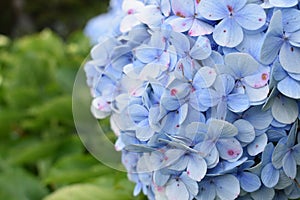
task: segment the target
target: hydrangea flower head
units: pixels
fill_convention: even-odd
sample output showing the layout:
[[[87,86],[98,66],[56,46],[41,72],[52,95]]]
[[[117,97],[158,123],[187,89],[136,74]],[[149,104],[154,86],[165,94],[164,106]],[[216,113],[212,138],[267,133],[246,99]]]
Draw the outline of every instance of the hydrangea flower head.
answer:
[[[145,194],[149,199],[170,200],[212,200],[217,199],[226,200],[295,199],[300,198],[300,131],[298,127],[300,116],[300,9],[298,0],[140,0],[120,0],[111,2],[112,12],[120,17],[115,19],[113,24],[114,34],[105,28],[94,34],[103,38],[91,49],[91,60],[86,63],[85,68],[87,82],[92,94],[91,110],[96,118],[101,119],[110,116],[111,126],[117,137],[115,148],[122,153],[122,161],[128,173],[129,180],[135,183],[134,195]],[[110,15],[99,20],[109,24]]]

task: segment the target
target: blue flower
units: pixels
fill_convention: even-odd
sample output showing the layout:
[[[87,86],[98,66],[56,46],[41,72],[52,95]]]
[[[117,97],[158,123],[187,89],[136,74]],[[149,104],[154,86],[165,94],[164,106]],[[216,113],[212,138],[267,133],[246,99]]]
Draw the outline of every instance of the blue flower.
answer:
[[[276,59],[279,53],[279,60],[281,64],[285,71],[292,73],[300,73],[300,69],[296,66],[300,65],[300,36],[299,38],[300,30],[300,11],[293,9],[282,10],[284,11],[277,10],[273,15],[262,47],[261,54],[261,62],[267,65],[272,63]]]
[[[221,20],[221,22],[217,24],[213,33],[213,38],[219,45],[229,47],[234,47],[241,43],[243,39],[243,29],[248,30],[257,30],[265,24],[266,19],[266,15],[263,9],[259,5],[253,4],[246,4],[248,0],[236,0],[232,1],[226,0],[227,1],[221,0],[212,1],[210,0],[200,0],[199,10],[203,17],[209,20]]]
[[[295,145],[297,133],[297,130],[298,126],[296,121],[291,129],[288,136],[285,137],[279,140],[278,144],[275,147],[274,151],[272,155],[272,162],[275,168],[279,169],[282,167],[287,176],[293,179],[296,177],[297,173],[297,167],[300,163],[300,144]]]
[[[171,25],[174,31],[179,32],[184,32],[188,31],[188,35],[192,36],[196,36],[205,35],[212,33],[213,29],[213,26],[204,21],[199,10],[199,2],[201,1],[195,0],[197,1],[189,0],[184,1],[178,0],[171,0],[171,5],[174,16],[169,18],[166,22],[167,23]]]

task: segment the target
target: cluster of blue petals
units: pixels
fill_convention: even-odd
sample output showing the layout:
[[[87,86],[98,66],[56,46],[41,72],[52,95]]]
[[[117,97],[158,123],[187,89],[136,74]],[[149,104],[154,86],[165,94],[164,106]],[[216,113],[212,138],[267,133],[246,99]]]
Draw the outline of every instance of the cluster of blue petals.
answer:
[[[111,126],[118,137],[115,146],[118,151],[122,151],[122,161],[128,172],[128,178],[136,184],[134,195],[144,193],[149,199],[168,200],[231,200],[235,199],[246,200],[284,200],[300,198],[300,130],[299,126],[300,114],[300,6],[299,0],[112,0],[109,13],[91,20],[85,30],[95,44],[91,51],[91,60],[86,63],[85,70],[93,98],[91,109],[95,117],[99,119],[110,117]]]

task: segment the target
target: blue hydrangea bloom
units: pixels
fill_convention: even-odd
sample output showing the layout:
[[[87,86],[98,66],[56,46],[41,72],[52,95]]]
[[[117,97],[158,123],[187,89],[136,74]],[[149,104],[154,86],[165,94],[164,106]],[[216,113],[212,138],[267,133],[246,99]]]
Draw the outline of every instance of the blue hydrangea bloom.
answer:
[[[300,134],[298,126],[300,118],[300,5],[298,0],[128,0],[112,0],[109,13],[94,20],[86,28],[95,43],[90,55],[91,60],[86,63],[84,68],[92,98],[91,111],[98,120],[110,116],[111,128],[117,135],[115,149],[122,152],[122,162],[128,173],[128,179],[135,183],[134,196],[142,193],[150,199],[174,200],[213,199],[231,200],[236,199],[247,200],[276,199],[283,200],[300,198]]]
[[[243,29],[250,30],[256,30],[263,26],[266,20],[266,15],[263,9],[259,6],[255,4],[247,4],[247,0],[236,0],[232,1],[226,0],[227,1],[221,0],[214,1],[206,0],[200,1],[199,10],[203,17],[209,20],[222,20],[215,28],[213,33],[213,37],[217,44],[228,47],[234,47],[241,43],[243,39]]]

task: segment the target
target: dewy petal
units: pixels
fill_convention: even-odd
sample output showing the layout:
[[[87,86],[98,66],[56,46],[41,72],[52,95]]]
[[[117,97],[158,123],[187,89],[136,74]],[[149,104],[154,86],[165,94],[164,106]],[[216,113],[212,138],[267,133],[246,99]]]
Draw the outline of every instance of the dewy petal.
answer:
[[[283,68],[287,71],[291,73],[300,73],[300,48],[291,46],[289,43],[285,42],[281,48],[280,51],[279,56],[279,60]]]
[[[188,17],[190,17],[194,15],[194,1],[192,0],[188,0],[184,1],[180,0],[172,0],[171,3],[172,10],[174,14],[178,16],[183,18]]]
[[[221,158],[230,162],[233,162],[237,160],[242,156],[243,150],[241,144],[234,138],[230,138],[226,139],[219,139],[216,145],[219,152]]]
[[[191,28],[193,23],[193,19],[189,17],[188,18],[176,17],[168,21],[168,24],[170,24],[175,32],[183,32],[187,31]]]
[[[234,47],[241,43],[243,39],[243,31],[239,24],[233,19],[231,18],[225,18],[216,26],[214,31],[213,32],[213,37],[215,41],[215,42],[221,46],[230,47]]]
[[[283,36],[282,15],[280,11],[276,11],[273,15],[264,41],[262,46],[260,58],[262,63],[266,65],[270,64],[274,61],[277,56],[284,41],[282,37],[284,37]]]
[[[189,193],[184,183],[179,179],[177,180],[173,179],[167,184],[166,189],[166,197],[167,195],[168,199],[177,200],[189,199]]]
[[[196,181],[201,181],[204,177],[206,173],[207,167],[205,160],[199,155],[196,154],[194,155],[195,154],[191,155],[187,166],[187,175],[192,179]]]
[[[226,66],[230,67],[233,71],[235,75],[235,78],[242,78],[247,76],[252,75],[257,71],[259,67],[259,63],[251,56],[249,54],[243,53],[230,53],[225,56],[225,62]]]
[[[278,83],[277,87],[280,92],[286,96],[291,97],[289,98],[299,99],[300,97],[300,82],[295,80],[288,76],[282,80]]]
[[[253,192],[259,189],[261,185],[261,182],[258,176],[255,174],[248,172],[242,172],[239,178],[240,184],[241,184],[241,188],[247,192]]]
[[[283,158],[282,163],[283,161],[283,169],[285,173],[289,178],[294,179],[295,179],[297,172],[297,165],[295,160],[291,152],[288,152]]]
[[[193,36],[199,36],[211,34],[213,32],[214,28],[213,26],[207,23],[197,19],[194,19],[192,26],[188,32],[188,35]]]
[[[238,180],[235,176],[231,175],[224,175],[215,178],[216,192],[219,198],[222,200],[236,199],[239,196],[240,192],[240,185]]]
[[[278,183],[279,179],[279,170],[275,169],[272,164],[273,163],[269,163],[262,169],[261,174],[261,178],[264,185],[269,188],[272,188]]]
[[[224,6],[224,1],[220,0],[210,1],[212,0],[201,0],[198,9],[200,14],[205,18],[209,20],[219,20],[225,18],[228,14],[228,12],[225,5]]]
[[[199,36],[196,41],[196,42],[192,48],[191,49],[189,53],[190,56],[194,59],[201,60],[205,59],[209,57],[212,51],[211,48],[210,41],[209,39],[205,37]]]
[[[254,4],[248,4],[235,14],[234,17],[237,22],[239,25],[248,30],[256,30],[263,26],[265,24],[266,20],[266,16],[265,12],[261,6]]]

